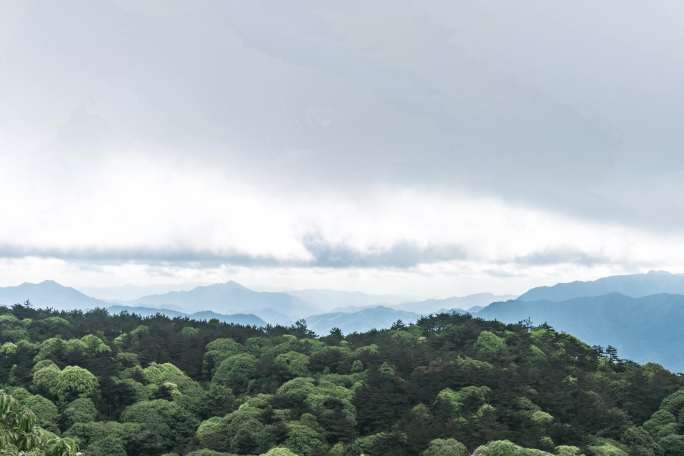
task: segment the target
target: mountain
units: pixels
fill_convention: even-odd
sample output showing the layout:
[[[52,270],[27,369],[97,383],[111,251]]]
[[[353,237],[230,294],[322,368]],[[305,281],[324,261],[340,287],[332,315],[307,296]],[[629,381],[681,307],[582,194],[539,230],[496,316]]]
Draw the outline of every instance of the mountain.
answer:
[[[414,313],[382,306],[378,306],[350,313],[344,312],[337,312],[314,315],[306,318],[308,328],[320,335],[327,335],[331,329],[336,327],[342,330],[346,334],[354,332],[361,332],[368,331],[372,329],[385,329],[391,327],[397,320],[401,320],[405,323],[413,323],[418,319],[418,315]]]
[[[234,314],[226,315],[217,313],[210,311],[202,311],[189,314],[169,309],[118,305],[107,307],[109,314],[118,314],[125,312],[138,315],[144,317],[151,317],[160,314],[172,318],[181,318],[185,317],[192,320],[203,321],[207,321],[214,319],[227,323],[261,327],[266,325],[267,323],[256,315],[248,314]]]
[[[639,274],[611,276],[592,281],[578,281],[534,288],[521,295],[518,299],[525,301],[535,301],[539,300],[560,301],[581,297],[598,296],[614,293],[619,293],[626,296],[640,297],[663,293],[672,294],[684,294],[684,274],[673,274],[662,271],[652,271],[645,274]]]
[[[232,281],[225,283],[197,287],[188,291],[175,291],[162,294],[145,296],[129,303],[130,305],[160,308],[167,308],[184,312],[195,312],[209,310],[224,314],[246,313],[255,314],[270,323],[289,324],[316,310],[312,305],[290,294],[279,292],[257,292]]]
[[[222,322],[241,325],[262,327],[267,325],[267,322],[253,314],[234,314],[226,315],[217,313],[210,311],[201,311],[203,312],[198,312],[188,315],[189,318],[193,320],[204,321],[208,321],[214,319],[218,320]]]
[[[142,317],[150,317],[159,314],[166,316],[170,318],[188,317],[188,314],[181,312],[169,309],[145,307],[141,307],[121,305],[108,306],[107,311],[111,314],[119,314],[125,312],[138,315]]]
[[[605,346],[612,345],[618,348],[620,355],[639,362],[655,361],[671,369],[684,372],[684,333],[681,329],[684,321],[684,296],[680,295],[660,294],[635,298],[616,293],[601,296],[577,298],[560,302],[548,301],[531,301],[515,300],[493,303],[478,313],[478,317],[485,319],[494,319],[509,323],[517,322],[529,318],[536,324],[547,323],[556,328],[572,334],[590,343]]]
[[[17,303],[22,303],[28,300],[33,306],[43,308],[51,307],[57,310],[91,309],[97,307],[106,308],[108,303],[86,295],[75,289],[70,287],[66,287],[54,281],[48,280],[38,283],[24,283],[20,285],[11,287],[0,287],[0,305],[7,306],[11,306]]]
[[[425,315],[438,312],[445,311],[452,309],[466,309],[470,310],[473,307],[483,307],[491,303],[498,301],[502,301],[514,298],[516,296],[508,295],[497,295],[490,293],[479,293],[470,295],[457,297],[450,297],[442,299],[431,299],[412,302],[407,302],[400,305],[394,306],[399,309]]]
[[[381,305],[394,305],[409,301],[407,297],[399,295],[379,294],[370,294],[354,291],[346,291],[315,289],[301,290],[287,291],[288,294],[293,295],[319,309],[327,311],[343,309],[360,308]]]

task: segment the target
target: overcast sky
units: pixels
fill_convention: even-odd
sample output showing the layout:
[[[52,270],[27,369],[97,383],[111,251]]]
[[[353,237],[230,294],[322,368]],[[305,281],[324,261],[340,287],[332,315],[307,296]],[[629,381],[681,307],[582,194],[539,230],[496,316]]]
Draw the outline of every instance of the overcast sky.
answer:
[[[684,83],[684,4],[678,1],[645,2],[626,0],[556,2],[428,1],[194,1],[140,0],[60,1],[0,0],[0,286],[49,278],[108,297],[233,279],[258,289],[329,288],[435,297],[485,291],[516,294],[534,285],[657,269],[684,272]]]

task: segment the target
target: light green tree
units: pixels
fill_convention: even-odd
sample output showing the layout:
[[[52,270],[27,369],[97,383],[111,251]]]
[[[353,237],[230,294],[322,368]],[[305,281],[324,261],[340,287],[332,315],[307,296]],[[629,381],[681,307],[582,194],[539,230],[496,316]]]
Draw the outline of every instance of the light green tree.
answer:
[[[309,357],[301,353],[290,351],[279,355],[274,359],[274,364],[281,372],[285,372],[290,377],[302,377],[308,375],[309,371],[308,369],[309,361]]]
[[[244,353],[231,356],[222,361],[216,370],[212,378],[212,382],[230,387],[237,393],[246,391],[250,379],[254,378],[256,371],[257,359],[252,355]]]
[[[485,354],[494,354],[499,352],[505,348],[505,340],[490,331],[485,330],[481,331],[476,341],[474,346],[476,350],[480,353]]]
[[[21,405],[17,400],[5,393],[0,392],[0,455],[9,456],[77,456],[77,447],[73,440],[60,438],[38,426],[35,415],[29,410]]]
[[[66,366],[60,373],[57,380],[55,391],[59,397],[67,400],[75,398],[79,396],[89,396],[96,392],[98,385],[98,380],[91,372],[78,366]]]
[[[431,441],[427,449],[422,454],[422,456],[468,456],[469,454],[467,448],[460,442],[454,439],[436,439]]]

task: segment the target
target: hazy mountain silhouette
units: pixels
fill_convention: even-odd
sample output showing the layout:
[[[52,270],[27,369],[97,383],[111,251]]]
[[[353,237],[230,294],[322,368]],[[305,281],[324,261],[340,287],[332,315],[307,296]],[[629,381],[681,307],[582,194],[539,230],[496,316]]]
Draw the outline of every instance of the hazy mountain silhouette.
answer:
[[[479,293],[465,296],[457,296],[440,299],[432,299],[403,303],[394,307],[403,310],[425,315],[442,311],[454,309],[462,309],[469,310],[474,307],[483,307],[491,303],[498,301],[502,301],[515,298],[513,295],[497,295],[490,293]]]
[[[531,301],[541,300],[562,301],[575,298],[593,296],[599,296],[612,293],[619,293],[626,296],[639,297],[662,293],[677,294],[684,294],[684,274],[673,274],[662,271],[652,271],[645,274],[639,274],[611,276],[592,281],[578,281],[567,283],[561,283],[551,286],[544,286],[533,288],[520,296],[518,300]]]
[[[107,307],[108,303],[104,301],[91,297],[73,288],[64,286],[52,280],[48,280],[38,283],[22,283],[21,285],[8,287],[0,287],[0,305],[9,306],[29,300],[33,306],[44,308],[50,307],[59,310],[90,309],[98,307],[102,308]]]
[[[411,300],[405,296],[385,294],[369,294],[356,291],[346,291],[319,289],[308,289],[306,290],[300,290],[288,291],[287,293],[297,297],[322,311],[331,311],[337,309],[343,309],[360,308],[381,305],[397,305]]]
[[[684,372],[684,332],[681,327],[684,320],[684,295],[660,294],[634,298],[616,293],[606,295],[577,298],[560,302],[552,301],[533,301],[515,300],[493,303],[478,313],[478,317],[486,319],[494,319],[509,323],[514,323],[529,318],[536,324],[547,323],[558,329],[569,333],[589,343],[606,346],[610,344],[618,348],[621,356],[640,362],[658,362],[670,369]]]
[[[265,326],[266,322],[257,316],[252,314],[233,314],[227,315],[209,311],[202,311],[189,314],[169,309],[118,305],[114,305],[107,309],[110,314],[118,314],[124,312],[131,314],[136,314],[145,317],[153,316],[159,314],[172,318],[186,317],[192,320],[205,321],[216,319],[223,322],[251,326]]]
[[[320,335],[325,335],[329,333],[332,328],[336,327],[341,329],[345,333],[358,332],[362,332],[374,329],[382,329],[389,328],[396,320],[401,320],[405,323],[412,323],[417,320],[418,314],[382,306],[368,308],[354,312],[336,312],[313,315],[305,319],[307,324],[308,328]]]
[[[308,303],[290,294],[279,292],[258,292],[245,287],[235,282],[230,282],[197,287],[188,291],[175,291],[167,293],[142,297],[130,303],[130,305],[172,309],[187,313],[205,311],[209,310],[223,314],[233,314],[238,313],[255,314],[270,323],[289,324],[315,311],[315,308]]]

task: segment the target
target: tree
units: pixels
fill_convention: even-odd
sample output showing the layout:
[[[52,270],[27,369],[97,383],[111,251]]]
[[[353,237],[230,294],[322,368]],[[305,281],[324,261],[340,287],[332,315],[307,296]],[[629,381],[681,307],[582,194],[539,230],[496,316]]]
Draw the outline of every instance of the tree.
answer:
[[[23,406],[24,406],[31,410],[37,418],[37,422],[39,426],[47,430],[54,432],[58,432],[57,420],[59,412],[57,407],[51,400],[39,395],[31,395],[21,401]]]
[[[125,449],[124,444],[120,438],[116,436],[108,436],[91,443],[86,450],[86,456],[127,456],[127,453]]]
[[[87,396],[95,393],[99,383],[97,378],[88,370],[77,366],[67,366],[59,374],[55,387],[55,391],[58,396],[66,400],[73,399],[79,396]]]
[[[235,355],[242,351],[242,346],[236,342],[231,338],[218,338],[206,344],[206,352],[203,361],[203,369],[205,373],[211,375],[219,364],[228,357]]]
[[[85,423],[95,421],[98,412],[92,400],[86,397],[80,397],[66,405],[62,415],[62,429],[68,429],[76,423]]]
[[[476,341],[474,346],[477,351],[482,354],[489,355],[495,354],[499,352],[505,348],[505,341],[501,338],[492,332],[485,330],[480,333]]]
[[[77,447],[73,440],[59,438],[53,434],[38,427],[35,415],[30,411],[22,406],[13,398],[7,394],[0,392],[0,453],[7,456],[59,456],[77,456]]]
[[[259,456],[299,456],[287,448],[278,447],[270,450],[265,453],[263,453]]]
[[[467,448],[461,443],[454,439],[436,439],[431,441],[427,449],[422,454],[422,456],[468,456],[469,454]]]
[[[550,453],[539,450],[529,450],[519,446],[507,440],[503,440],[501,441],[493,441],[479,447],[473,452],[472,456],[554,456]]]
[[[230,387],[236,392],[243,392],[247,389],[250,379],[255,378],[257,361],[253,355],[243,353],[231,356],[222,361],[216,370],[212,378],[212,382],[218,384]]]
[[[299,456],[317,456],[326,452],[327,446],[321,434],[312,428],[301,423],[290,423],[288,426],[288,436],[285,445],[292,450]]]
[[[122,421],[130,423],[140,423],[141,431],[138,435],[134,436],[142,447],[153,452],[171,450],[188,441],[191,437],[197,425],[196,419],[187,411],[173,402],[160,399],[156,400],[138,402],[128,407],[122,414]]]
[[[309,370],[308,372],[309,357],[301,353],[291,351],[278,355],[274,361],[274,365],[289,378],[308,376]]]

